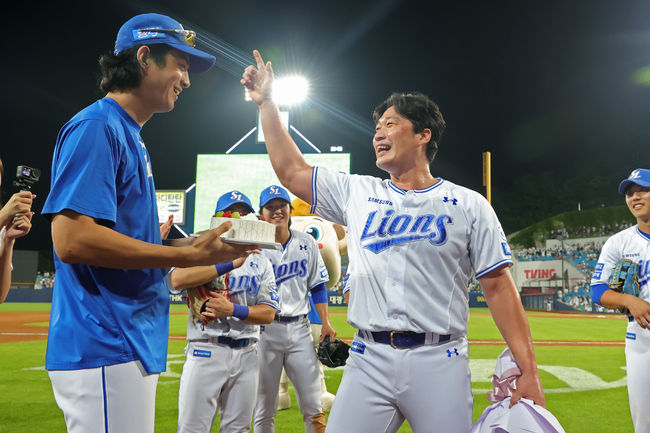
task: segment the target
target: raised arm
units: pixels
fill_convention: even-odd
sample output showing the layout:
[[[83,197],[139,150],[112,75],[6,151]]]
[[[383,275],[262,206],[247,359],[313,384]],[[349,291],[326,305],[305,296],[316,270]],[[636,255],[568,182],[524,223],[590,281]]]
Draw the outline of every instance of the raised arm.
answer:
[[[517,381],[517,387],[512,396],[511,403],[514,404],[522,397],[533,400],[538,405],[545,406],[545,398],[539,377],[529,325],[514,282],[507,267],[502,267],[482,277],[479,280],[489,308],[493,318],[504,339],[511,350],[522,372],[521,376]]]
[[[281,183],[295,195],[310,204],[312,200],[312,188],[311,184],[312,168],[304,159],[296,144],[282,124],[278,109],[271,97],[272,85],[274,77],[272,66],[270,62],[264,62],[259,51],[254,49],[253,53],[258,67],[250,65],[245,69],[241,82],[246,88],[252,100],[258,105],[268,154],[273,168]]]

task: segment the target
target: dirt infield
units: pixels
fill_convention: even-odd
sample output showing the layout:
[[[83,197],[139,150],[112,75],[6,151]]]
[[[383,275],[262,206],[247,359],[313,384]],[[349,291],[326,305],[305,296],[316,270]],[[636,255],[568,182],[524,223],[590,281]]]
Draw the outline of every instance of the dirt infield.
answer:
[[[6,343],[27,341],[40,340],[47,340],[48,327],[34,325],[32,323],[49,322],[50,312],[4,312],[0,314],[0,343]]]
[[[6,343],[39,340],[47,340],[48,327],[38,326],[33,323],[49,322],[50,312],[2,312],[0,316],[0,343]],[[533,344],[541,346],[624,346],[624,341],[598,341],[548,340],[536,340]],[[543,317],[582,318],[604,318],[618,320],[627,320],[623,315],[576,314],[552,313],[541,313],[537,315],[533,313],[532,316]],[[470,340],[470,345],[501,345],[505,344],[503,340]],[[184,340],[186,336],[178,335],[170,335],[169,338],[173,340]],[[184,312],[172,312],[169,314],[188,314]],[[351,339],[342,339],[348,343],[352,341]],[[490,314],[472,313],[481,316]],[[333,312],[329,314],[346,314]]]

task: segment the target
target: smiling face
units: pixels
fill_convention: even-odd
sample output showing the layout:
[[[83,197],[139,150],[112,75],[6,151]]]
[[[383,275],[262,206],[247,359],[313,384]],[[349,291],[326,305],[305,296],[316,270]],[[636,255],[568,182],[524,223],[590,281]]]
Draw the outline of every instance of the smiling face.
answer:
[[[376,166],[390,173],[394,173],[407,170],[418,162],[419,157],[426,159],[425,151],[431,132],[427,129],[419,133],[413,132],[413,125],[411,121],[397,112],[392,105],[382,115],[377,122],[373,139],[373,145],[376,156]]]
[[[178,50],[172,49],[166,55],[164,65],[162,65],[150,58],[146,62],[146,67],[143,73],[141,88],[143,97],[145,98],[153,113],[162,112],[168,112],[172,110],[182,90],[190,86],[190,81],[188,72],[190,64],[189,61],[189,55]]]
[[[626,203],[630,211],[640,224],[641,223],[650,224],[650,187],[645,187],[635,184],[631,184],[625,192]]]
[[[290,203],[283,199],[275,198],[266,203],[261,210],[261,214],[267,222],[274,224],[278,228],[288,228],[291,215]]]

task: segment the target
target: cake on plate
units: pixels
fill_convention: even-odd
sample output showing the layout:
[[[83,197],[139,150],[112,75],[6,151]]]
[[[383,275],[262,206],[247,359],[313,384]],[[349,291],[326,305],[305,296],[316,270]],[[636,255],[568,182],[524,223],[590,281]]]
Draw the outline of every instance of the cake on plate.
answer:
[[[232,223],[232,227],[228,231],[221,235],[221,238],[228,241],[257,244],[275,244],[275,238],[276,226],[267,222],[259,220],[256,215],[252,213],[240,218],[237,212],[232,213],[228,212],[218,212],[211,220],[210,228],[213,229],[228,221]]]

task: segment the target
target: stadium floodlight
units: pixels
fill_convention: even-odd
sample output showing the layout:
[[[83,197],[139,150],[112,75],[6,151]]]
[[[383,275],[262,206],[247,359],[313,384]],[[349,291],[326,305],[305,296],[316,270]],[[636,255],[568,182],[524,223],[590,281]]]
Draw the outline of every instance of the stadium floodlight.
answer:
[[[304,77],[298,76],[290,76],[276,79],[273,84],[273,101],[280,106],[290,106],[298,104],[306,99],[308,91],[308,82]]]
[[[303,77],[299,76],[291,76],[289,77],[276,78],[273,84],[272,94],[274,102],[279,106],[283,106],[286,107],[298,104],[306,99],[308,93],[309,87],[307,80]],[[251,101],[248,89],[245,89],[244,96],[246,101]]]

